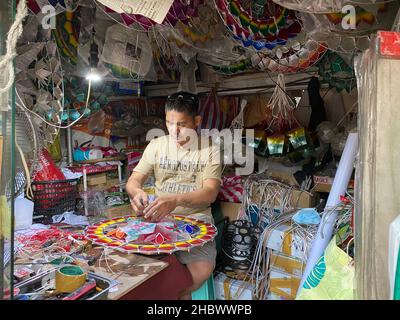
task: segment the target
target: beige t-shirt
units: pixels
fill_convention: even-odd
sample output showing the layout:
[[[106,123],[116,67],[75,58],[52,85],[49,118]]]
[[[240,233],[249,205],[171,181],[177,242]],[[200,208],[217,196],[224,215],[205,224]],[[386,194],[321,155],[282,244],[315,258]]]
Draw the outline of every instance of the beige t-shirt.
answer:
[[[222,169],[219,148],[203,141],[199,139],[194,143],[189,146],[179,146],[167,135],[152,140],[146,148],[139,163],[135,168],[134,171],[147,175],[154,175],[155,179],[156,196],[160,196],[170,194],[179,194],[192,192],[202,188],[204,179],[216,179],[221,181],[221,173]],[[171,213],[178,214],[191,214],[204,213],[211,216],[211,211],[210,207],[200,208],[188,208],[178,207]]]

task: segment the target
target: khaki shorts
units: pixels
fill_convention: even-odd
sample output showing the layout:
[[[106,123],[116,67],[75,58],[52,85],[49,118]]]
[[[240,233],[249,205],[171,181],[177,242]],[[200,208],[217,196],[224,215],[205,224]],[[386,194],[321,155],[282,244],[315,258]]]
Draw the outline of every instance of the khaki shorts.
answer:
[[[189,264],[193,262],[204,261],[210,262],[215,268],[217,252],[215,240],[211,242],[207,242],[204,246],[193,248],[190,252],[186,251],[179,251],[175,253],[175,255],[179,261],[183,264]],[[201,214],[194,214],[189,217],[198,218],[209,223],[214,223],[212,216]]]

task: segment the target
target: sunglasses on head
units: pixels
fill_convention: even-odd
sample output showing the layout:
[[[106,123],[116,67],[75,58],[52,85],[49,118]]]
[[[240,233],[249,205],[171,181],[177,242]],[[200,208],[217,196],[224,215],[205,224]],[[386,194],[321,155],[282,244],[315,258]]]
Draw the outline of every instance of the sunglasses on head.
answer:
[[[172,102],[182,101],[183,102],[195,103],[197,99],[196,97],[191,95],[187,95],[179,94],[180,95],[172,96],[168,96],[167,101]]]

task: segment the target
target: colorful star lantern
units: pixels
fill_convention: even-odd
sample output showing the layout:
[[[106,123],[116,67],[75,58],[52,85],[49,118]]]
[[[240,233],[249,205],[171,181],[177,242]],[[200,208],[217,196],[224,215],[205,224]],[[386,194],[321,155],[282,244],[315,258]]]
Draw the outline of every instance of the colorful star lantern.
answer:
[[[272,0],[276,3],[286,8],[293,10],[304,12],[321,13],[340,12],[344,5],[342,0],[334,0],[330,1],[322,0]]]
[[[317,42],[313,40],[308,40],[302,45],[298,44],[291,47],[285,47],[284,51],[282,46],[276,50],[273,55],[271,54],[262,54],[260,53],[253,57],[253,62],[261,71],[268,70],[274,72],[286,73],[295,72],[307,69],[319,61],[326,51],[327,49],[326,44]]]
[[[345,90],[349,92],[355,87],[356,83],[356,78],[353,69],[345,62],[343,58],[336,53],[329,50],[318,64],[319,70],[319,74],[323,79],[324,81],[328,83],[330,87],[335,88],[339,92]]]
[[[236,0],[216,0],[216,8],[220,12],[225,24],[233,34],[236,39],[241,41],[246,47],[253,46],[256,50],[271,49],[278,45],[283,45],[291,38],[295,37],[302,29],[301,25],[294,12],[277,5],[270,1],[266,1],[264,9],[264,17],[260,19],[252,16],[251,10],[247,10],[242,6],[240,1]],[[270,6],[274,9],[269,10]]]
[[[376,18],[376,14],[372,12],[370,12],[360,7],[356,7],[356,26],[358,27],[362,21],[370,25],[374,23]],[[326,16],[330,22],[331,22],[336,25],[340,24],[342,22],[346,15],[346,13],[336,12],[334,13],[327,13]],[[377,13],[383,13],[387,11],[388,7],[388,3],[380,3],[379,5],[378,3]]]
[[[90,240],[95,244],[108,247],[127,253],[137,253],[155,255],[153,254],[170,253],[178,251],[188,251],[193,248],[201,246],[215,238],[217,231],[215,226],[197,219],[186,216],[175,215],[172,220],[167,220],[154,223],[148,222],[140,218],[129,216],[102,221],[94,225],[87,227],[85,234],[86,238]]]
[[[51,5],[55,8],[57,13],[60,13],[67,10],[72,11],[76,9],[78,4],[78,0],[25,0],[27,1],[27,5],[29,9],[32,13],[36,15],[41,12],[42,8],[47,5]]]
[[[212,66],[213,70],[218,73],[225,75],[232,75],[237,74],[241,72],[243,72],[252,68],[252,62],[250,58],[249,59],[245,59],[237,62],[235,62],[226,66]]]
[[[324,0],[272,0],[276,3],[288,9],[295,10],[301,12],[320,14],[340,13],[345,5],[350,5],[359,6],[363,8],[367,8],[371,5],[385,6],[393,0],[361,0],[363,1],[355,0],[332,0],[328,1]]]
[[[309,38],[318,41],[324,41],[330,50],[342,53],[351,53],[366,50],[370,45],[370,41],[372,34],[379,30],[387,30],[391,28],[394,22],[398,8],[398,1],[378,2],[374,3],[367,1],[354,4],[355,12],[355,21],[349,13],[334,12],[332,13],[319,14],[307,12],[302,12],[297,15],[303,20],[303,30],[308,33]]]
[[[175,0],[172,5],[166,17],[162,24],[175,26],[178,21],[180,21],[187,24],[192,16],[197,16],[198,12],[198,7],[204,3],[204,0],[194,0],[186,2],[179,0]],[[147,30],[151,27],[157,23],[149,18],[142,15],[136,14],[122,13],[119,15],[125,25],[130,26],[137,23]],[[105,6],[105,12],[108,14],[117,14],[112,8],[106,7]]]
[[[65,59],[74,65],[77,63],[78,57],[78,39],[79,35],[78,22],[77,16],[79,11],[66,11],[56,16],[56,29],[52,30],[54,36],[58,47],[61,54]]]

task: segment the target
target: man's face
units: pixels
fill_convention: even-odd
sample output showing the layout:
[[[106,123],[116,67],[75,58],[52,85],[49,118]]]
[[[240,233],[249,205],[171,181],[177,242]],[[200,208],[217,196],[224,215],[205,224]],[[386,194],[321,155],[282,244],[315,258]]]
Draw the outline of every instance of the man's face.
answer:
[[[183,145],[189,141],[191,136],[195,134],[197,128],[200,124],[201,120],[200,116],[193,117],[185,112],[180,112],[173,110],[166,112],[166,125],[169,133],[172,139],[178,143],[178,144]]]

